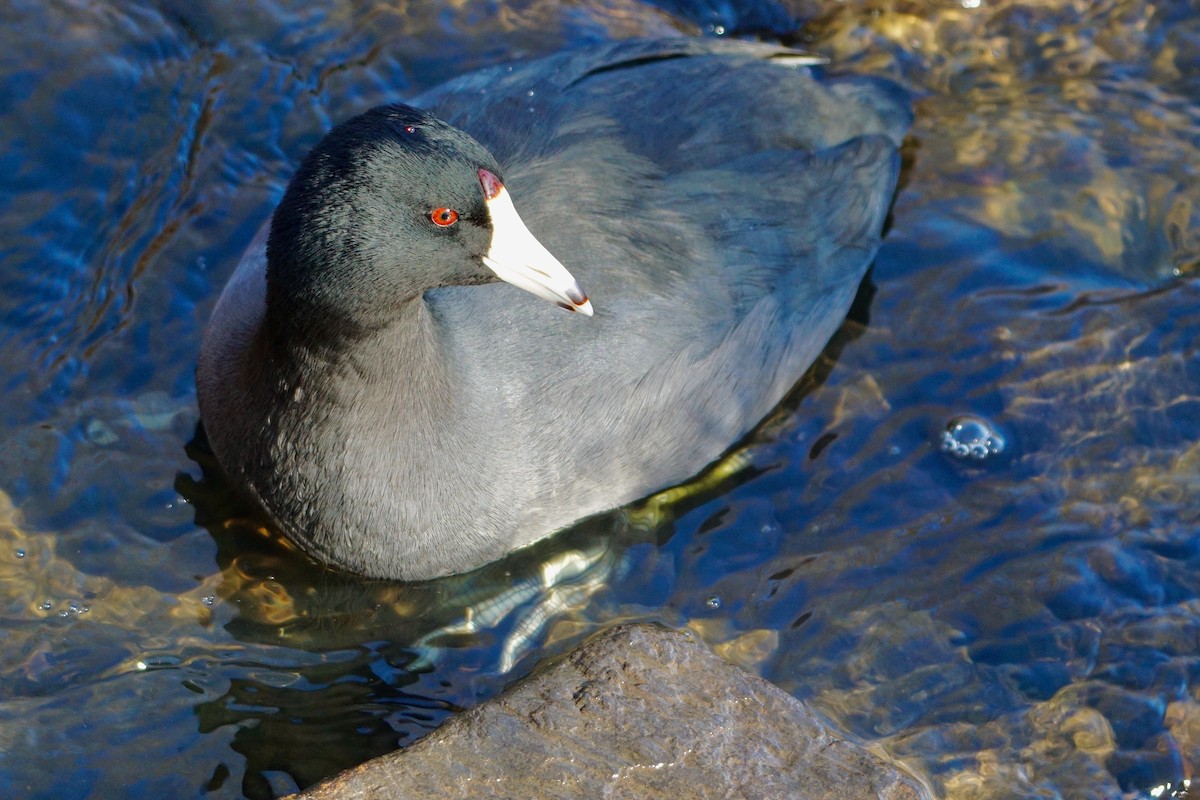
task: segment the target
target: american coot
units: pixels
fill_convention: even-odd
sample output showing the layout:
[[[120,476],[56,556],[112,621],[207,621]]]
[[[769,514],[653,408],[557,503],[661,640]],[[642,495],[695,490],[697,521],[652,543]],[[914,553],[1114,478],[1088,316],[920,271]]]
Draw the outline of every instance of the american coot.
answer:
[[[370,576],[417,580],[475,568],[594,513],[628,503],[698,473],[768,413],[810,365],[842,320],[876,249],[897,176],[899,143],[911,121],[907,98],[892,84],[867,78],[815,79],[794,50],[731,41],[678,39],[613,43],[463,76],[406,105],[377,108],[337,126],[304,158],[269,224],[251,245],[217,303],[199,358],[198,392],[205,429],[216,456],[234,483],[258,501],[287,535],[318,559]]]

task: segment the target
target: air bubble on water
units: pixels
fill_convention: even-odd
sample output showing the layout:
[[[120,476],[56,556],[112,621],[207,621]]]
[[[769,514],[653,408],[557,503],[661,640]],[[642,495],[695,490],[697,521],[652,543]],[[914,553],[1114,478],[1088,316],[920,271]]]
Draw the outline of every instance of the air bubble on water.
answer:
[[[93,419],[87,423],[85,430],[85,435],[90,443],[100,446],[108,446],[117,442],[120,439],[111,426],[105,422],[98,419]]]
[[[215,595],[206,595],[201,598],[202,603],[207,606],[213,606],[215,603]]]
[[[710,608],[715,610],[721,607],[721,601],[720,597],[715,595],[710,597],[706,601],[706,605]]]
[[[140,660],[136,664],[136,668],[143,671],[153,669],[165,668],[178,666],[182,663],[182,659],[173,655],[164,654],[160,655],[149,656]]]
[[[1006,446],[1005,439],[996,426],[984,418],[972,415],[961,415],[952,418],[947,423],[940,437],[940,447],[942,451],[958,458],[981,461],[1003,453]]]
[[[15,554],[16,558],[21,559],[25,558],[27,554],[24,549],[16,549]]]
[[[49,600],[45,600],[40,606],[41,610],[48,611],[52,609],[53,603]]]

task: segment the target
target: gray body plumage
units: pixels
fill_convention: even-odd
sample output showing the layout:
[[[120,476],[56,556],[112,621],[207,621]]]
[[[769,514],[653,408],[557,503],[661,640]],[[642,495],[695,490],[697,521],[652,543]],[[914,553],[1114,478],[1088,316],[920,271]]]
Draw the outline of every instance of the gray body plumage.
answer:
[[[622,505],[695,475],[762,419],[802,375],[840,324],[874,255],[898,174],[898,145],[910,122],[907,102],[891,84],[862,78],[817,81],[807,70],[783,66],[788,50],[732,42],[683,39],[613,44],[463,76],[413,101],[478,140],[505,170],[504,182],[529,230],[570,270],[592,299],[596,316],[582,319],[504,283],[433,288],[395,308],[394,319],[324,346],[318,339],[290,345],[266,322],[265,231],[248,250],[214,312],[197,373],[202,415],[212,447],[229,476],[262,504],[288,535],[320,559],[369,575],[413,580],[475,568],[596,512]],[[288,347],[286,366],[275,356]]]

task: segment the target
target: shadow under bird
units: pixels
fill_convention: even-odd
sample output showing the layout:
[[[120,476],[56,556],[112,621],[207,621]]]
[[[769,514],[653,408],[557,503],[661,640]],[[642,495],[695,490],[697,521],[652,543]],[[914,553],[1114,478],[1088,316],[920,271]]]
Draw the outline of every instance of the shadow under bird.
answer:
[[[898,177],[898,147],[912,120],[906,96],[887,81],[861,77],[817,79],[806,66],[814,61],[786,48],[733,41],[672,39],[611,43],[462,76],[406,104],[377,108],[336,126],[303,160],[268,224],[248,249],[217,303],[202,346],[197,377],[202,418],[213,452],[233,483],[259,503],[284,533],[317,559],[372,577],[423,579],[473,569],[600,511],[622,506],[699,473],[769,413],[810,366],[841,322],[874,255]]]

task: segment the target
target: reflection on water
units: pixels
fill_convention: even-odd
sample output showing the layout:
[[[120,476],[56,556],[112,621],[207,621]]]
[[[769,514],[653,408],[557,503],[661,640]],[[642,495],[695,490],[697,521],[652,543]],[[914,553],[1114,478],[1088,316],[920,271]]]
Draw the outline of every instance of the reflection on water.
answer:
[[[623,619],[654,619],[693,629],[720,652],[817,705],[851,736],[883,746],[952,798],[1182,796],[1200,761],[1200,407],[1200,286],[1200,13],[1185,3],[964,2],[595,2],[271,4],[232,17],[222,5],[193,3],[11,5],[0,12],[0,544],[0,783],[27,797],[267,797],[310,783],[417,737],[597,629]],[[294,162],[331,122],[476,67],[600,38],[719,31],[780,37],[831,57],[834,67],[893,76],[919,93],[918,116],[892,230],[858,306],[819,366],[746,444],[696,486],[583,524],[551,542],[470,576],[408,586],[358,580],[319,568],[268,535],[210,474],[202,442],[185,452],[196,422],[192,373],[202,325],[237,256],[278,196]]]

